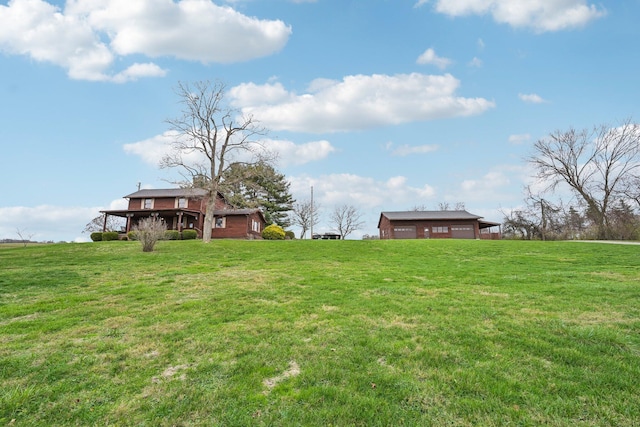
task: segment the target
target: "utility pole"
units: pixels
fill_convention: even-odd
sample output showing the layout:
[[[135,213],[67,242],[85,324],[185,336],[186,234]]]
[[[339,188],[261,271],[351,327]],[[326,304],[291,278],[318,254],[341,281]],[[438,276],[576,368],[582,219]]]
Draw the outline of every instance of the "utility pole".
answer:
[[[313,239],[313,233],[314,217],[314,213],[313,194],[313,186],[311,186],[311,190],[310,215],[310,238]]]
[[[541,211],[542,223],[541,238],[544,242],[546,239],[546,235],[545,237],[546,231],[546,226],[547,226],[546,222],[545,207],[545,203],[544,199],[540,198]]]

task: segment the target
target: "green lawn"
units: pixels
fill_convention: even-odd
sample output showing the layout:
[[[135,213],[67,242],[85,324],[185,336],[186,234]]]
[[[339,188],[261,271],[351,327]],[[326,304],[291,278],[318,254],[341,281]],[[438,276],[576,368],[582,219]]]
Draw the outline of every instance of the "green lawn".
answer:
[[[0,425],[287,426],[295,425],[428,426],[640,426],[640,246],[563,242],[459,241],[215,241],[208,245],[195,241],[160,242],[154,253],[143,253],[135,241],[17,247],[0,250]]]

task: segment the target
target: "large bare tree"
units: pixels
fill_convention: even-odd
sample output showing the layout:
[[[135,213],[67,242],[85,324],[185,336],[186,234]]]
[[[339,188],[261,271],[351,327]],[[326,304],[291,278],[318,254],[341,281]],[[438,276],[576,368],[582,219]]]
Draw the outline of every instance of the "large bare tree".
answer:
[[[111,215],[107,216],[106,214],[102,213],[94,218],[88,223],[85,226],[83,233],[87,233],[107,231],[116,231],[121,230],[125,226],[125,222],[123,218],[116,217]]]
[[[317,225],[319,221],[319,211],[321,207],[316,203],[312,204],[311,200],[306,200],[294,203],[290,218],[291,223],[300,227],[301,228],[300,239],[304,239],[307,231],[313,228],[313,226]]]
[[[246,116],[225,104],[225,85],[221,82],[200,81],[192,84],[179,83],[176,92],[182,105],[182,114],[178,117],[167,121],[175,135],[171,145],[172,151],[161,160],[161,167],[170,168],[180,168],[182,176],[191,184],[208,190],[208,199],[204,224],[203,241],[210,242],[213,224],[213,211],[223,174],[230,165],[237,162],[254,163],[267,160],[266,151],[257,138],[266,134],[266,130],[257,123],[252,116]]]
[[[567,184],[579,197],[586,204],[587,214],[597,229],[597,238],[604,239],[609,238],[609,214],[616,201],[624,198],[634,190],[630,186],[640,174],[640,126],[628,119],[616,127],[601,125],[592,129],[557,131],[551,133],[549,137],[536,142],[533,153],[528,160],[535,168],[540,181],[548,184],[547,189],[554,190],[561,183]]]
[[[348,236],[348,235],[362,227],[364,223],[361,219],[361,214],[353,205],[344,205],[336,206],[330,216],[330,220],[337,230],[343,240]]]

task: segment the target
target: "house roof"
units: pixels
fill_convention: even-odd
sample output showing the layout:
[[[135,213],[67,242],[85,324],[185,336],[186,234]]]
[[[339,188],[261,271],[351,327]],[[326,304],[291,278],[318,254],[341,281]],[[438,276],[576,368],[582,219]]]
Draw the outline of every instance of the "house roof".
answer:
[[[470,213],[465,210],[437,210],[435,211],[405,211],[383,212],[382,211],[378,225],[378,229],[380,226],[380,222],[383,216],[392,221],[415,220],[480,220],[482,217]]]
[[[209,194],[207,190],[199,188],[173,188],[169,189],[145,189],[137,191],[126,196],[123,197],[127,198],[149,198],[172,197],[203,197]]]

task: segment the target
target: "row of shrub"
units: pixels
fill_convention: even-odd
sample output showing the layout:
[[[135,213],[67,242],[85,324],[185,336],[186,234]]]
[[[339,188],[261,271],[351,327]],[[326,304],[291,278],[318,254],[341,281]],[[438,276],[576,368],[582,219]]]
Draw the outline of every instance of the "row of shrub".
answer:
[[[281,227],[275,224],[265,227],[262,233],[262,238],[266,240],[291,240],[295,238],[295,235],[293,231],[286,231]],[[197,238],[197,232],[194,230],[184,230],[180,232],[176,230],[165,230],[163,240],[192,240]],[[95,232],[91,233],[90,237],[92,241],[111,241],[120,239],[120,235],[118,232],[108,231],[106,232]],[[136,231],[130,231],[123,240],[138,240],[136,236]]]
[[[180,232],[176,230],[165,230],[163,240],[193,240],[197,238],[197,232],[194,230],[184,230]],[[92,241],[107,241],[120,240],[120,234],[117,232],[95,232],[91,233],[90,237]],[[137,240],[136,231],[130,231],[123,240]]]

